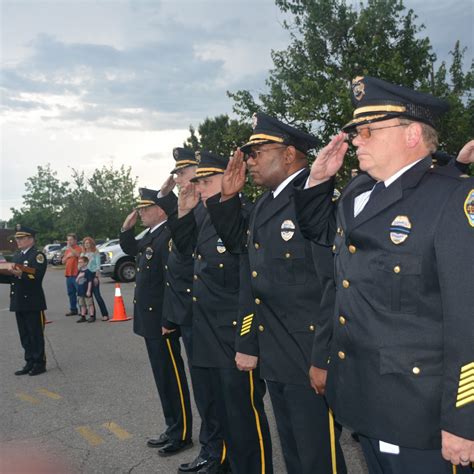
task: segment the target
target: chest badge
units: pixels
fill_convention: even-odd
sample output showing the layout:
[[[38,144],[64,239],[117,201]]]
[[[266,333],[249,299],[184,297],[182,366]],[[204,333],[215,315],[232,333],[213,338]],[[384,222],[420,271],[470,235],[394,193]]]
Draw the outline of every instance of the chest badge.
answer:
[[[281,236],[284,241],[288,241],[294,236],[295,230],[295,225],[292,220],[284,220],[281,225]]]
[[[411,232],[412,226],[411,222],[407,216],[397,216],[391,224],[390,229],[390,238],[393,243],[397,245],[401,244],[405,242]]]
[[[152,248],[151,247],[147,247],[145,251],[145,256],[147,260],[150,260],[153,256],[153,252],[154,252]]]
[[[216,249],[218,253],[222,254],[222,253],[226,252],[226,248],[223,243],[222,239],[218,238],[217,243]]]
[[[468,194],[464,203],[464,211],[468,220],[469,224],[473,227],[474,227],[474,189],[471,189]]]
[[[42,264],[44,263],[45,259],[43,255],[44,254],[39,253],[38,255],[37,253],[36,259],[37,263]]]

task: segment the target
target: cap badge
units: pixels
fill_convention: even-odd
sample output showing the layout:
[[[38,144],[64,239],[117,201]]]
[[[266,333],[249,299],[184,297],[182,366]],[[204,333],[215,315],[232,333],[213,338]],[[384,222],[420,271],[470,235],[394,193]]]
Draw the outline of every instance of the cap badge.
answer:
[[[365,84],[362,82],[364,78],[363,76],[357,76],[352,82],[352,88],[353,94],[356,100],[360,101],[364,96],[365,94]]]
[[[468,220],[469,224],[473,227],[474,227],[474,189],[471,189],[468,194],[464,203],[464,211]]]
[[[44,263],[45,259],[43,254],[39,253],[38,253],[36,257],[36,259],[37,263],[42,264]]]
[[[257,114],[255,112],[252,117],[252,126],[254,130],[257,126],[258,122]]]
[[[198,164],[201,162],[201,153],[200,151],[196,151],[195,153],[195,157]]]
[[[217,247],[216,245],[217,252],[221,254],[226,252],[226,248],[223,243],[222,239],[218,238],[217,243]]]
[[[174,148],[173,151],[173,156],[175,159],[176,161],[179,157],[179,152],[178,148]]]
[[[170,239],[168,243],[169,252],[171,252],[172,251],[173,243],[172,239]]]
[[[21,224],[17,224],[16,226],[16,230],[19,231],[21,230]]]
[[[391,224],[390,231],[390,239],[394,244],[398,245],[404,242],[408,237],[411,232],[412,224],[407,216],[397,216]]]
[[[281,225],[281,236],[284,241],[288,241],[294,236],[295,226],[295,225],[292,220],[284,220]]]
[[[145,251],[145,256],[147,260],[150,260],[153,256],[153,248],[149,247],[147,247]]]

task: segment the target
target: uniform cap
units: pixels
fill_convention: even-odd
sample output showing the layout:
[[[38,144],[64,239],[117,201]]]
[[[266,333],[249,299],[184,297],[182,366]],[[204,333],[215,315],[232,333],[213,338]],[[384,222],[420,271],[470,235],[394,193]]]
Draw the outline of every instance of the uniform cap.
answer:
[[[16,232],[14,236],[15,238],[28,237],[35,237],[37,232],[33,229],[29,227],[21,225],[22,224],[16,224],[15,228]]]
[[[171,172],[171,174],[175,173],[179,170],[190,166],[194,166],[198,165],[195,155],[194,151],[190,149],[179,147],[173,148],[173,158],[176,160],[175,167]]]
[[[208,151],[203,150],[195,153],[198,164],[195,176],[189,181],[194,182],[198,181],[198,179],[218,174],[223,174],[226,168],[229,161],[229,158],[213,154]]]

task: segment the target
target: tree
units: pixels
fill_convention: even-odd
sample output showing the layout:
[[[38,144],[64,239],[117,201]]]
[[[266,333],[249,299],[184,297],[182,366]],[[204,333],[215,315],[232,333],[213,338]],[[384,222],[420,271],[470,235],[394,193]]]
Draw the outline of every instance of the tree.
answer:
[[[68,182],[61,182],[57,177],[57,172],[52,170],[49,163],[45,166],[38,166],[36,175],[28,178],[25,184],[25,193],[23,196],[23,205],[21,209],[11,209],[13,216],[9,223],[11,227],[18,223],[31,227],[38,231],[42,241],[49,241],[60,238],[59,231],[59,219],[65,204],[66,197],[70,191],[70,186]]]
[[[227,93],[234,101],[234,112],[246,120],[256,111],[261,110],[314,133],[325,143],[351,119],[353,109],[350,102],[349,85],[355,76],[370,75],[409,87],[434,93],[446,98],[454,107],[441,124],[442,145],[447,152],[456,153],[472,134],[473,110],[472,84],[473,80],[473,66],[465,75],[462,65],[464,51],[457,42],[453,54],[453,64],[449,70],[452,85],[448,83],[446,66],[443,62],[436,73],[433,65],[436,59],[428,38],[417,37],[425,26],[416,24],[417,17],[412,9],[406,10],[401,0],[368,0],[367,4],[359,4],[358,11],[344,1],[338,0],[275,0],[277,4],[284,13],[292,15],[292,20],[284,22],[284,27],[290,31],[291,42],[287,50],[271,52],[274,66],[267,80],[268,92],[260,94],[256,98],[247,90]],[[340,173],[344,182],[350,177],[350,168],[357,168],[357,163],[352,152]]]

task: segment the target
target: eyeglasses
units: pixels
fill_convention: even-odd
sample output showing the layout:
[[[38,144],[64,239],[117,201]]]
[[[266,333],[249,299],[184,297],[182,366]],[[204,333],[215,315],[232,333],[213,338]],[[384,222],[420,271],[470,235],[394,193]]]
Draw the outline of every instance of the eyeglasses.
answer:
[[[374,131],[392,128],[403,127],[408,126],[408,124],[397,124],[397,125],[375,128],[365,127],[358,130],[354,130],[350,132],[347,133],[347,141],[352,141],[358,136],[363,139],[365,140],[369,139]]]
[[[274,147],[270,148],[255,150],[250,151],[250,152],[245,155],[245,161],[247,161],[249,157],[250,158],[257,160],[260,154],[270,151],[284,148],[288,148],[287,147],[286,145],[279,145]]]

